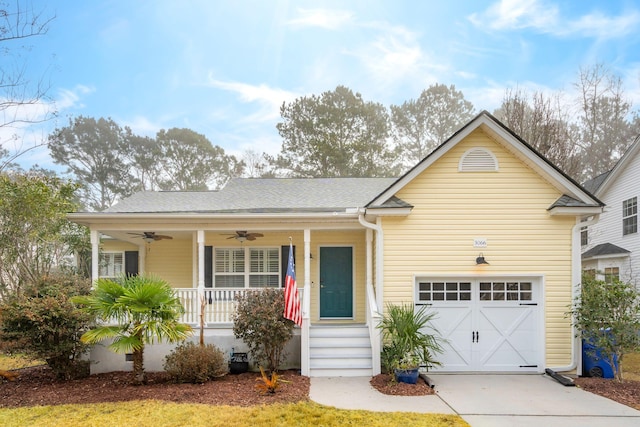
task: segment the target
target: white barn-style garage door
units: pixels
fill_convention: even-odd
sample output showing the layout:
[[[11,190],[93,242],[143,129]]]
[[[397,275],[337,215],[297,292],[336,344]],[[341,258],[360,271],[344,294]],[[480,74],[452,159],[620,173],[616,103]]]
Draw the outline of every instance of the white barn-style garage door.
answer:
[[[447,341],[444,345],[445,352],[436,356],[436,360],[442,363],[441,367],[432,368],[433,371],[456,372],[543,372],[544,348],[542,344],[541,332],[540,279],[515,278],[431,279],[416,279],[416,307],[427,305],[437,313],[433,324]]]

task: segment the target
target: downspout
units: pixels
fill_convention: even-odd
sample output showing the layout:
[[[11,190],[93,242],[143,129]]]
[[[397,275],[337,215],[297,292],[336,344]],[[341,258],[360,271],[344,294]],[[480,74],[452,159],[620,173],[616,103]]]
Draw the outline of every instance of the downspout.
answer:
[[[377,311],[381,314],[383,305],[383,279],[382,281],[383,273],[383,230],[378,220],[375,224],[365,220],[364,215],[366,211],[364,208],[358,208],[358,219],[360,224],[366,228],[371,229],[376,232],[376,248],[375,279],[376,301]]]
[[[591,220],[576,223],[572,229],[572,299],[571,304],[579,297],[581,289],[581,275],[582,271],[581,262],[581,246],[580,241],[581,229],[599,222],[599,214],[595,214]],[[573,339],[571,350],[571,362],[569,365],[549,368],[552,370],[559,372],[573,371],[577,368],[579,363],[577,355],[581,353],[581,341],[578,336],[572,319],[571,331]]]

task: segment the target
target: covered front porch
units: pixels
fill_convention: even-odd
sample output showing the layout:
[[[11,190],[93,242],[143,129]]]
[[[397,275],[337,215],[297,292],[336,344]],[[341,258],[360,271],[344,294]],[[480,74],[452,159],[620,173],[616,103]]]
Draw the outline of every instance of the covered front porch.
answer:
[[[381,301],[377,301],[374,289],[374,230],[352,220],[347,222],[308,226],[301,229],[291,225],[277,227],[272,224],[237,224],[232,228],[224,227],[189,229],[183,224],[130,224],[126,227],[104,224],[91,226],[92,260],[92,277],[112,277],[125,273],[142,273],[153,274],[167,281],[173,286],[185,309],[182,321],[198,328],[202,319],[209,334],[229,334],[238,295],[268,287],[283,288],[290,240],[294,249],[297,281],[303,316],[303,326],[296,329],[300,344],[300,369],[304,376],[325,376],[374,375],[380,372],[378,323],[380,318]],[[249,230],[260,235],[253,240],[235,238],[237,230]],[[154,234],[168,237],[155,240],[145,237],[145,230],[154,230]]]

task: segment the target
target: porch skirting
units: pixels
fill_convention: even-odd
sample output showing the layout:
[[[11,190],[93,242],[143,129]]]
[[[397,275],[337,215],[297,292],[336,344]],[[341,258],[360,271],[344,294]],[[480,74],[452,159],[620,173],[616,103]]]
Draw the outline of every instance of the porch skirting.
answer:
[[[91,374],[103,373],[117,371],[132,371],[134,363],[126,361],[126,355],[115,353],[107,348],[108,342],[94,346],[89,354]],[[205,328],[205,343],[214,345],[223,351],[228,361],[231,351],[248,353],[248,349],[242,341],[235,338],[230,325],[219,324],[214,327]],[[159,343],[161,344],[146,345],[144,352],[144,369],[149,372],[163,371],[165,358],[178,344]],[[293,336],[286,347],[286,360],[281,369],[300,369],[301,364],[300,357],[301,341],[300,330],[296,328]],[[260,371],[258,367],[249,354],[249,366],[250,370]],[[197,344],[199,340],[199,330],[195,329],[195,335],[188,340]]]

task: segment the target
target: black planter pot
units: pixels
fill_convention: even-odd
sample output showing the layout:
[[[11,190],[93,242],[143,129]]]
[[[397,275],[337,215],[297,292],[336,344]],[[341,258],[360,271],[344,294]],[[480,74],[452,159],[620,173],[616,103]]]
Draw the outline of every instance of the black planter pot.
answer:
[[[246,353],[235,353],[231,355],[229,366],[229,370],[231,374],[238,374],[248,372],[249,363],[248,362],[248,358]]]

